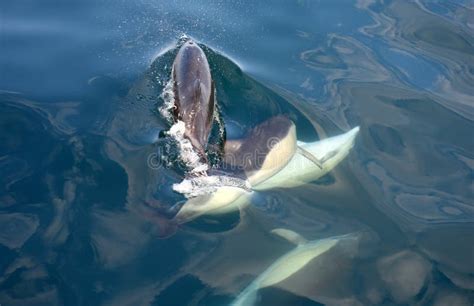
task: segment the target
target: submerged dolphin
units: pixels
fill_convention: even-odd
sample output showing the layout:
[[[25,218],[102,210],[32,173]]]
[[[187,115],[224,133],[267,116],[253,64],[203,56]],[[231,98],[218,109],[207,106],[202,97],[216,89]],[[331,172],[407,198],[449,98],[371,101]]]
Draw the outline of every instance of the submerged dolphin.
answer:
[[[174,97],[174,109],[173,114],[175,122],[184,122],[184,137],[190,141],[194,149],[202,160],[207,160],[205,151],[212,126],[215,108],[215,90],[208,62],[206,56],[201,48],[192,40],[187,40],[180,48],[173,64],[172,70],[172,74]]]
[[[309,262],[330,250],[342,239],[353,237],[349,235],[333,237],[312,241],[308,241],[295,232],[285,229],[276,229],[271,232],[280,236],[295,244],[296,248],[292,250],[278,259],[271,265],[237,296],[231,306],[249,306],[254,305],[257,299],[257,293],[259,289],[275,285],[285,280],[306,266]]]

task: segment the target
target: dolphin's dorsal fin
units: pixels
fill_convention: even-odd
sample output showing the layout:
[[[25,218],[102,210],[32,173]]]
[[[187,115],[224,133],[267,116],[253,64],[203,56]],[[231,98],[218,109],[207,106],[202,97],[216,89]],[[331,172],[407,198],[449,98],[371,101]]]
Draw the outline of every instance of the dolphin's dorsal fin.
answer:
[[[306,239],[299,234],[293,231],[286,229],[280,228],[273,229],[273,230],[270,232],[279,236],[296,245],[301,245],[307,243],[307,239]]]

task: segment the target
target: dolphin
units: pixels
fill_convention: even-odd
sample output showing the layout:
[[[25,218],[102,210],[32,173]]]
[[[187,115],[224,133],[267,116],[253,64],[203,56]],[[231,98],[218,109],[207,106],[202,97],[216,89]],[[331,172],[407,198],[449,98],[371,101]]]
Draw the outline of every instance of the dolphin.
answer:
[[[214,83],[211,77],[210,68],[205,54],[198,44],[191,40],[187,40],[180,48],[173,63],[172,70],[172,75],[174,99],[173,116],[175,123],[181,122],[184,123],[184,137],[189,140],[192,146],[199,156],[202,161],[208,161],[205,153],[214,117],[215,107],[215,90]]]
[[[342,239],[355,238],[352,234],[327,238],[313,241],[309,241],[293,231],[286,229],[274,229],[271,232],[295,244],[296,248],[285,254],[278,259],[272,264],[249,285],[241,292],[231,304],[231,306],[249,306],[254,305],[257,299],[257,293],[259,289],[275,285],[283,281],[299,271],[307,265],[310,261],[327,252],[337,245]]]
[[[271,118],[255,127],[248,132],[243,142],[227,143],[224,148],[225,152],[222,163],[219,167],[220,171],[228,174],[228,176],[217,176],[190,178],[172,187],[184,194],[185,193],[195,195],[189,198],[177,213],[174,219],[179,224],[187,222],[210,211],[224,209],[230,211],[238,209],[239,204],[238,199],[252,193],[251,187],[265,181],[283,169],[291,160],[297,150],[296,128],[293,122],[284,116],[277,116]],[[222,182],[219,177],[226,177],[226,184],[205,185],[199,183],[205,180],[209,182],[212,178],[217,183]],[[242,185],[239,177],[243,177],[248,184]],[[198,193],[204,191],[203,195]]]
[[[277,168],[269,168],[276,171],[269,172],[260,180],[262,176],[258,173],[258,169],[248,169],[250,174],[249,180],[253,183],[251,192],[242,189],[225,186],[216,189],[212,194],[189,199],[180,209],[174,219],[180,224],[193,220],[202,215],[215,215],[227,213],[244,208],[251,202],[251,198],[255,192],[276,188],[287,188],[299,186],[318,179],[336,167],[349,153],[359,132],[359,126],[351,130],[343,134],[317,141],[308,143],[297,141],[293,135],[289,138],[282,138],[291,143],[281,142],[280,146],[275,146],[272,153],[265,156],[268,164],[276,163],[283,167]],[[245,142],[250,146],[256,140],[251,136],[240,143],[236,142],[230,145],[234,148],[229,152],[225,152],[224,160],[231,159],[228,155],[235,156],[237,151],[244,155],[244,150],[236,150],[235,147],[246,147]],[[289,146],[294,148],[288,152],[294,152],[288,162],[282,162]],[[306,156],[311,153],[310,159]],[[254,180],[252,174],[257,178]]]

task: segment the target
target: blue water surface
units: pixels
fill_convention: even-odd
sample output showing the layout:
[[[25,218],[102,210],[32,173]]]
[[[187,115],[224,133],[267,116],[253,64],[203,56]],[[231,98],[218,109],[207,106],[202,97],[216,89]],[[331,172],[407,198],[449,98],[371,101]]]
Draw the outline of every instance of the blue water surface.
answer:
[[[277,285],[259,289],[255,305],[474,305],[474,4],[470,1],[387,1],[369,0],[347,1],[224,1],[25,0],[0,2],[0,305],[228,305],[271,264],[295,247],[269,233],[273,228],[288,228],[311,240],[350,233],[364,233],[357,246],[342,245]],[[182,34],[199,41],[208,58],[217,91],[217,99],[229,138],[242,137],[248,129],[273,116],[284,114],[295,122],[299,140],[308,141],[331,137],[360,125],[360,132],[348,157],[323,178],[302,186],[260,192],[244,210],[215,217],[202,217],[178,227],[170,223],[170,214],[184,199],[170,187],[184,178],[182,170],[150,167],[148,157],[165,146],[158,135],[169,127],[157,110],[162,102],[161,96]]]

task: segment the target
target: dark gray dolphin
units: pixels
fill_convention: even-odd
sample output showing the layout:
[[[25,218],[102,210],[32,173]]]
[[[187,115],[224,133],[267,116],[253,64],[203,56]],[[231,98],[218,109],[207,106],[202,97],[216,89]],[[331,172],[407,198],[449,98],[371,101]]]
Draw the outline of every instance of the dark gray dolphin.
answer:
[[[185,123],[185,130],[184,135],[191,143],[193,147],[203,160],[207,160],[205,152],[214,117],[215,103],[215,91],[208,62],[206,56],[201,48],[192,40],[188,40],[180,48],[173,64],[172,72],[172,76],[174,84],[174,97],[175,101],[174,116],[175,122],[179,120]]]

